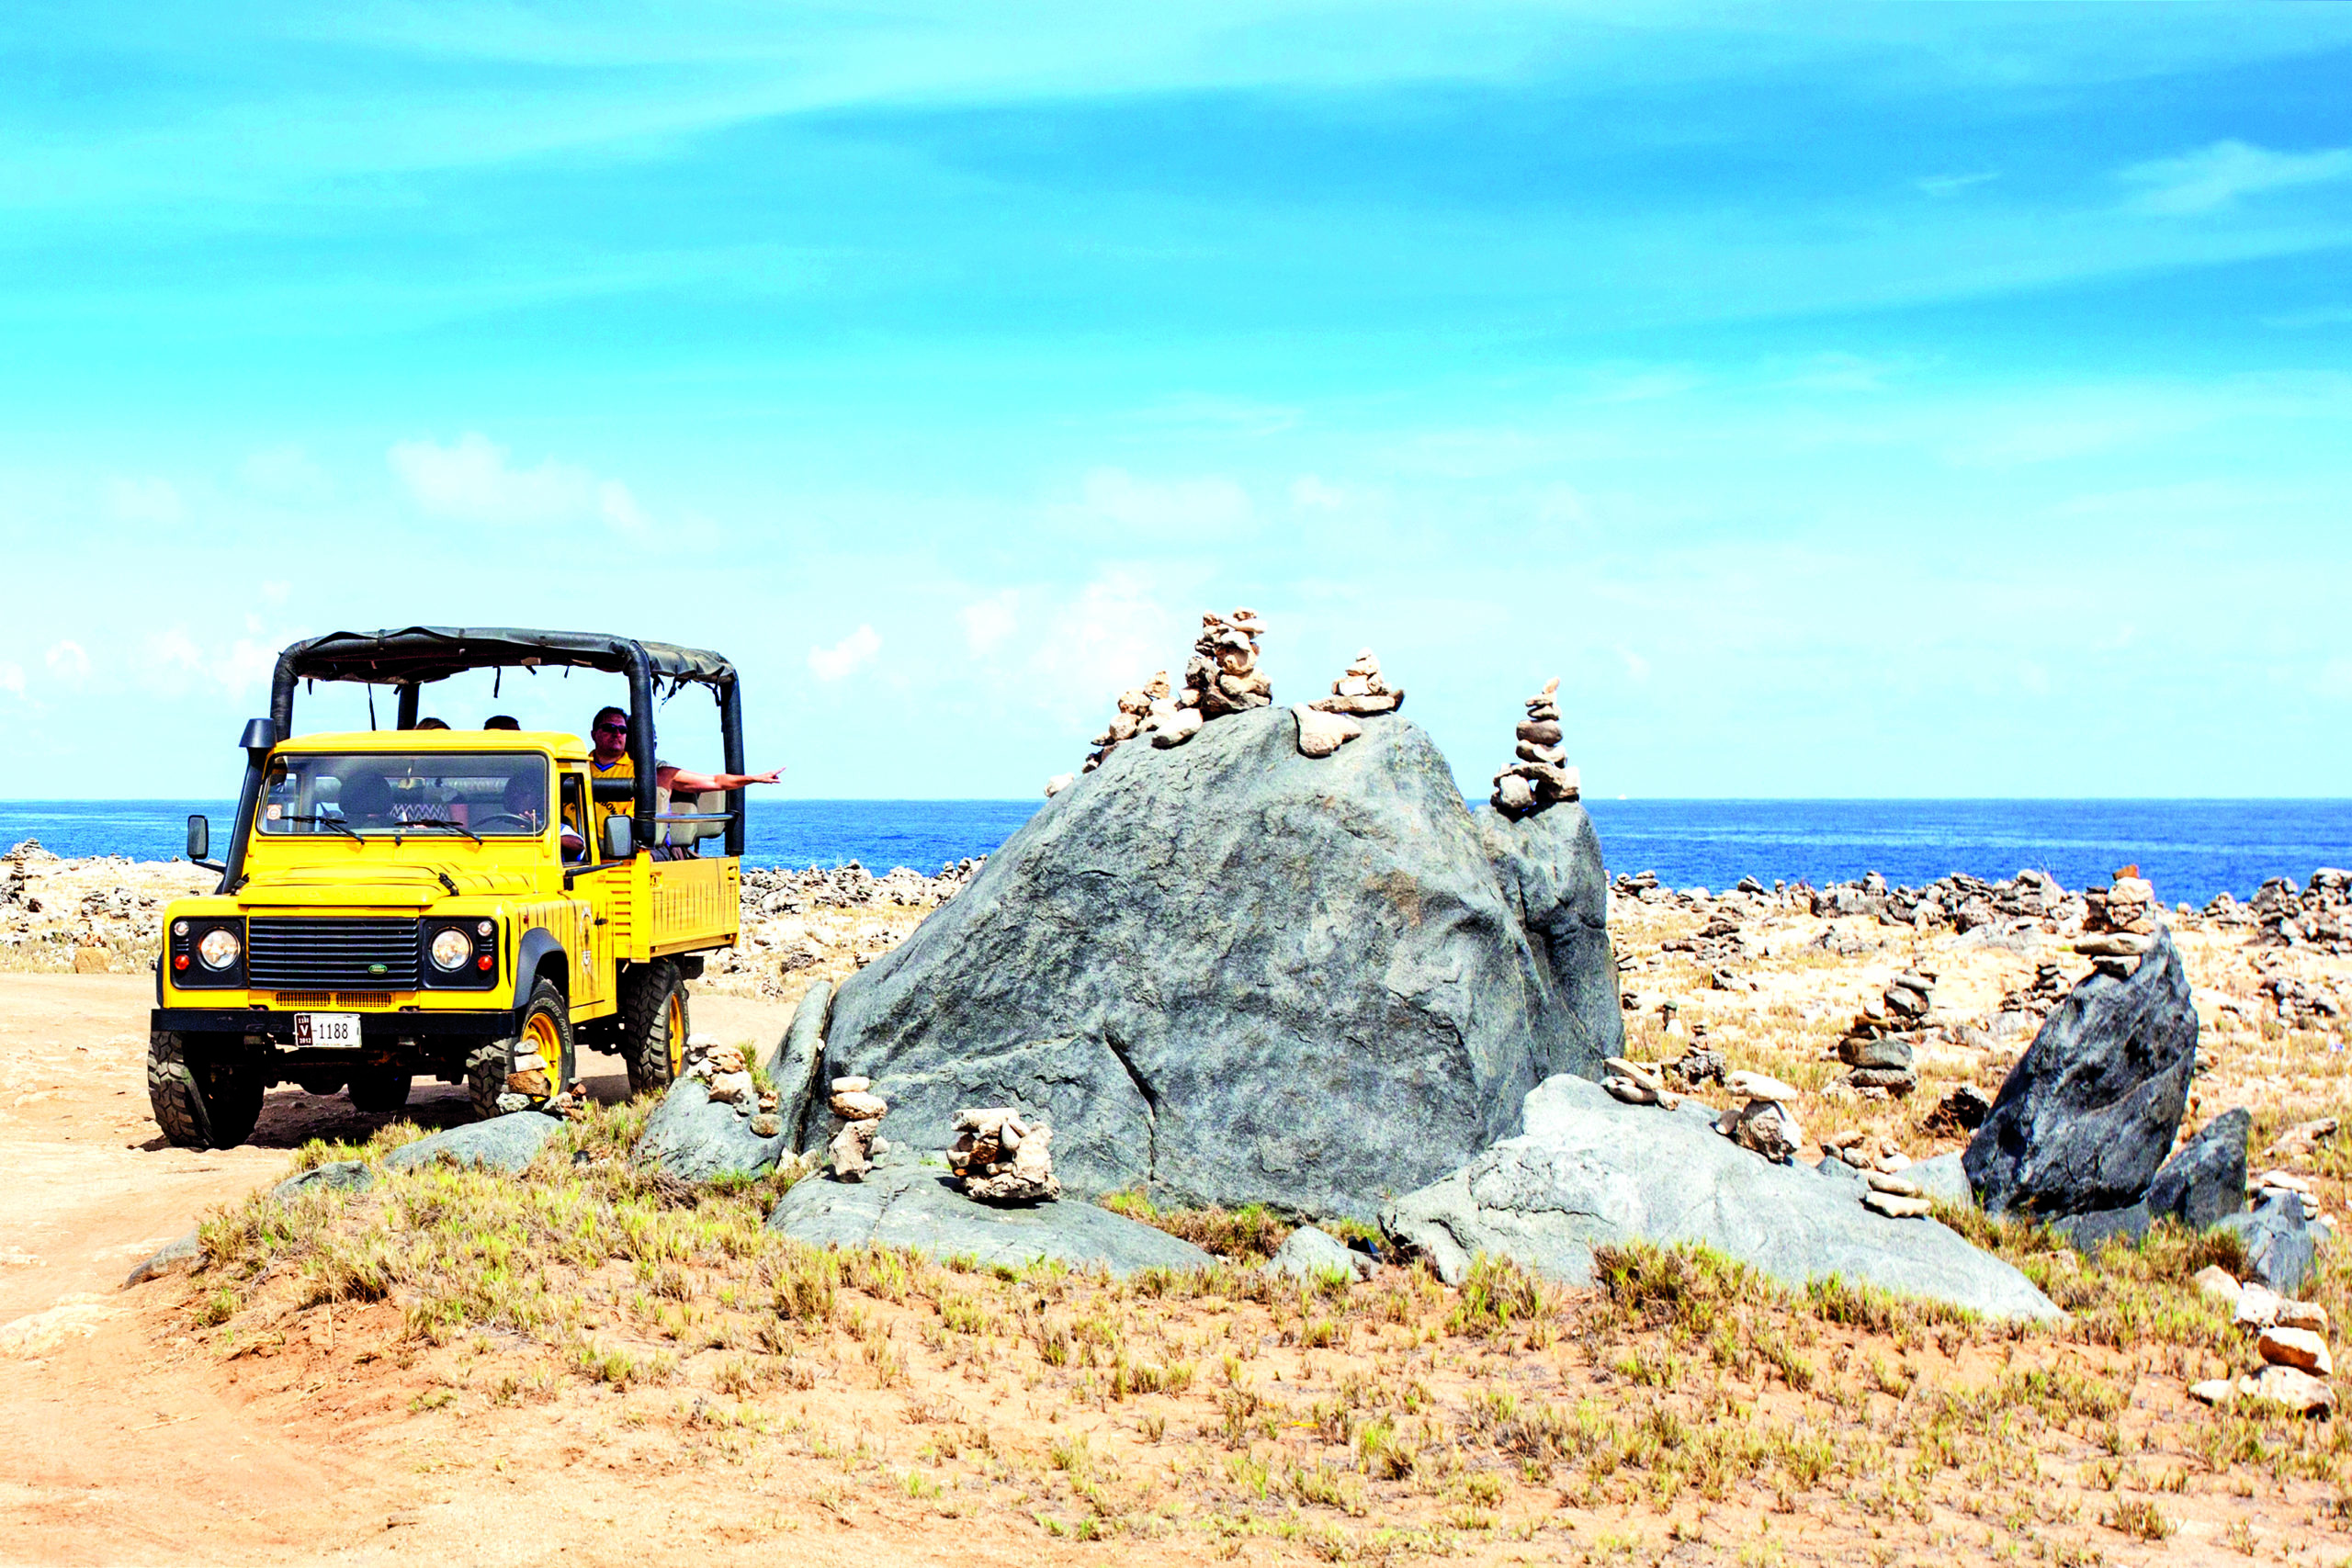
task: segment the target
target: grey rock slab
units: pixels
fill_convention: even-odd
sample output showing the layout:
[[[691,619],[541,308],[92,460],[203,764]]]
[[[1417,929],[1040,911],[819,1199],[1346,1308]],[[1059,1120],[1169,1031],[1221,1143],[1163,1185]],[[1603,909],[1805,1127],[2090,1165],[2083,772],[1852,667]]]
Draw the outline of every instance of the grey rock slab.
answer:
[[[1863,1208],[1856,1184],[1800,1166],[1772,1165],[1713,1133],[1706,1109],[1688,1103],[1675,1111],[1623,1106],[1595,1086],[1561,1075],[1529,1094],[1525,1133],[1497,1145],[1441,1181],[1395,1201],[1383,1214],[1384,1230],[1422,1249],[1448,1281],[1459,1280],[1476,1251],[1497,1254],[1572,1284],[1591,1281],[1593,1247],[1641,1239],[1661,1245],[1695,1242],[1713,1247],[1793,1288],[1834,1275],[1904,1295],[1940,1300],[1996,1317],[2057,1318],[2060,1311],[2018,1272],[1932,1220],[1890,1220]]]
[[[2300,1193],[2268,1189],[2258,1196],[2252,1212],[2223,1216],[2216,1227],[2234,1231],[2245,1242],[2246,1256],[2245,1278],[2285,1296],[2294,1296],[2301,1291],[2315,1262],[2316,1237],[2306,1221],[2304,1207]]]
[[[817,980],[802,995],[785,1034],[762,1066],[778,1097],[777,1113],[781,1126],[796,1149],[809,1146],[810,1122],[823,1097],[817,1092],[817,1076],[833,990],[831,981]]]
[[[1965,1151],[1964,1163],[1973,1186],[1989,1213],[2018,1212],[2048,1217],[2128,1207],[2143,1199],[2177,1135],[2197,1056],[2198,1022],[2180,955],[2168,931],[2160,931],[2156,944],[2128,979],[2096,973],[2083,981],[2053,1010],[2005,1082],[1990,1114]]]
[[[1597,1079],[1602,1060],[1623,1053],[1623,1018],[1616,964],[1606,922],[1608,885],[1599,837],[1581,804],[1561,803],[1513,821],[1489,805],[1477,807],[1473,818],[1507,897],[1561,1003],[1564,1029],[1551,1042],[1539,1077],[1565,1072]]]
[[[2251,1112],[2245,1108],[2232,1108],[2215,1118],[2178,1149],[2158,1172],[2149,1187],[2145,1204],[2154,1214],[2173,1216],[2196,1228],[2204,1229],[2245,1208]]]
[[[170,1242],[134,1268],[124,1280],[122,1288],[127,1289],[151,1280],[191,1269],[203,1260],[205,1254],[197,1230],[192,1229]]]
[[[384,1165],[392,1168],[413,1168],[443,1160],[518,1173],[529,1165],[548,1138],[562,1126],[561,1119],[526,1110],[440,1131],[394,1150],[385,1157]]]
[[[327,1190],[362,1192],[374,1184],[374,1175],[364,1163],[354,1161],[329,1161],[280,1181],[271,1190],[271,1198],[283,1201],[311,1191]]]
[[[1067,1200],[1031,1206],[994,1206],[973,1201],[953,1189],[945,1173],[936,1168],[905,1165],[877,1168],[856,1184],[812,1177],[796,1183],[772,1211],[766,1227],[808,1245],[855,1247],[872,1244],[910,1248],[939,1259],[967,1256],[983,1266],[1022,1267],[1044,1259],[1080,1269],[1099,1265],[1120,1277],[1146,1268],[1196,1269],[1215,1263],[1209,1254],[1168,1234],[1084,1201]]]
[[[1323,760],[1298,755],[1287,710],[1266,707],[1213,720],[1181,748],[1125,745],[1049,801],[902,944],[843,982],[832,1003],[820,1076],[866,1076],[891,1105],[889,1137],[920,1149],[945,1148],[959,1108],[1001,1104],[1054,1125],[1056,1173],[1073,1195],[1138,1186],[1178,1204],[1264,1202],[1285,1213],[1373,1217],[1382,1194],[1422,1186],[1517,1128],[1524,1092],[1563,1065],[1598,1074],[1600,1055],[1562,990],[1551,948],[1539,954],[1520,913],[1527,892],[1509,895],[1447,763],[1423,731],[1400,716],[1367,716],[1364,735]],[[1591,898],[1575,874],[1555,869],[1570,891],[1545,907],[1587,911]]]
[[[1268,1272],[1308,1281],[1332,1278],[1353,1280],[1370,1277],[1376,1266],[1372,1258],[1354,1250],[1323,1230],[1311,1226],[1302,1226],[1293,1232],[1262,1268]]]
[[[634,1159],[690,1182],[706,1182],[723,1176],[752,1176],[773,1168],[792,1142],[781,1134],[763,1139],[750,1131],[749,1119],[735,1103],[711,1101],[707,1087],[697,1079],[684,1078],[673,1084],[648,1119],[632,1153]]]
[[[1965,1172],[1961,1153],[1953,1152],[1913,1163],[1901,1173],[1916,1184],[1924,1196],[1950,1205],[1973,1207],[1977,1201]]]

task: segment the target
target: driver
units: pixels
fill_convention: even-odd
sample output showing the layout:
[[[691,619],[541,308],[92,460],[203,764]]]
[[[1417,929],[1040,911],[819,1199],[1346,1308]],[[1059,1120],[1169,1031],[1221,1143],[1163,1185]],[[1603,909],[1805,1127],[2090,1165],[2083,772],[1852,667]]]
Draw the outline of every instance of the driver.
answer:
[[[381,773],[361,771],[341,782],[338,803],[343,819],[353,828],[392,826],[395,808],[394,791]]]

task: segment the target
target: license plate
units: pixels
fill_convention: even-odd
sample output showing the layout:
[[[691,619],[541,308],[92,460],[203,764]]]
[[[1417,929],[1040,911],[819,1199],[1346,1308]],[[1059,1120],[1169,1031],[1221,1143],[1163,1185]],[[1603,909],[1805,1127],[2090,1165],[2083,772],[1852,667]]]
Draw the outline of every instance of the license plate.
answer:
[[[306,1013],[295,1014],[296,1045],[300,1048],[356,1048],[361,1045],[360,1015],[345,1013]]]

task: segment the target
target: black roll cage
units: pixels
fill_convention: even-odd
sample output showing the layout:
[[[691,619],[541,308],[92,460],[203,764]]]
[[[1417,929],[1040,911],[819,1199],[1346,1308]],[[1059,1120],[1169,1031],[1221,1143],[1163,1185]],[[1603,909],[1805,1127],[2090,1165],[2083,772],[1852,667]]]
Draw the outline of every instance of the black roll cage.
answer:
[[[724,657],[706,650],[603,634],[504,628],[413,626],[372,633],[335,632],[291,644],[277,658],[272,684],[271,718],[275,741],[290,738],[296,683],[322,680],[391,685],[399,689],[397,728],[415,728],[422,687],[459,672],[481,668],[587,668],[627,676],[632,725],[628,746],[634,772],[634,839],[640,847],[653,844],[657,792],[654,707],[661,682],[669,682],[671,696],[689,682],[709,687],[719,708],[725,773],[741,774],[744,766],[740,686],[736,669]],[[233,884],[257,808],[258,784],[266,766],[268,749],[248,750],[250,766],[223,886]],[[745,791],[729,791],[726,854],[740,857],[745,851]]]

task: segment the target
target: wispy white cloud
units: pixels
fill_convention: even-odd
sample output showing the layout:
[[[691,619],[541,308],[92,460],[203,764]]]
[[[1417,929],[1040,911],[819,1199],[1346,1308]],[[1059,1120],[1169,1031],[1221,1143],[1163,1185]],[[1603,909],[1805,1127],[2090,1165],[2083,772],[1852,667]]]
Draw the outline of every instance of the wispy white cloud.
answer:
[[[267,636],[247,636],[211,644],[201,643],[182,626],[173,626],[148,633],[142,640],[142,656],[136,668],[148,687],[168,694],[185,692],[192,686],[209,687],[231,697],[242,696],[264,685],[273,673],[280,640]]]
[[[967,645],[974,655],[986,656],[1012,635],[1018,628],[1018,592],[1008,589],[966,606],[957,614]]]
[[[1180,531],[1229,527],[1247,522],[1253,513],[1249,493],[1229,478],[1215,477],[1170,480],[1148,480],[1115,467],[1093,468],[1085,478],[1081,510],[1091,519],[1143,533],[1172,535]]]
[[[1912,182],[1915,187],[1928,195],[1938,197],[1947,196],[1970,187],[1996,180],[2001,176],[1996,170],[1957,175],[1945,175],[1921,177]]]
[[[513,465],[508,448],[471,431],[446,447],[428,438],[394,443],[388,452],[388,464],[418,505],[433,514],[480,523],[521,525],[599,520],[621,533],[642,534],[651,522],[627,485],[548,457],[531,468]]]
[[[862,624],[854,632],[830,648],[812,648],[808,656],[808,667],[820,681],[830,682],[843,679],[872,661],[881,649],[882,640],[870,626]]]
[[[243,479],[251,488],[272,499],[289,502],[316,502],[331,498],[334,490],[333,478],[300,444],[283,444],[253,452],[241,467]]]
[[[159,478],[109,477],[101,487],[101,502],[110,515],[123,522],[166,524],[181,521],[186,512],[179,491],[169,482]]]
[[[77,685],[88,676],[91,669],[91,661],[86,651],[79,642],[70,639],[61,639],[51,646],[45,652],[44,662],[52,675],[68,685]]]
[[[0,660],[0,692],[5,692],[20,698],[26,694],[25,675],[22,667],[13,662]]]
[[[2228,208],[2241,197],[2272,190],[2327,183],[2352,177],[2352,147],[2299,152],[2279,152],[2231,138],[2177,156],[2139,163],[2121,171],[2120,178],[2143,189],[2131,204],[2138,210],[2162,215],[2189,215]]]

